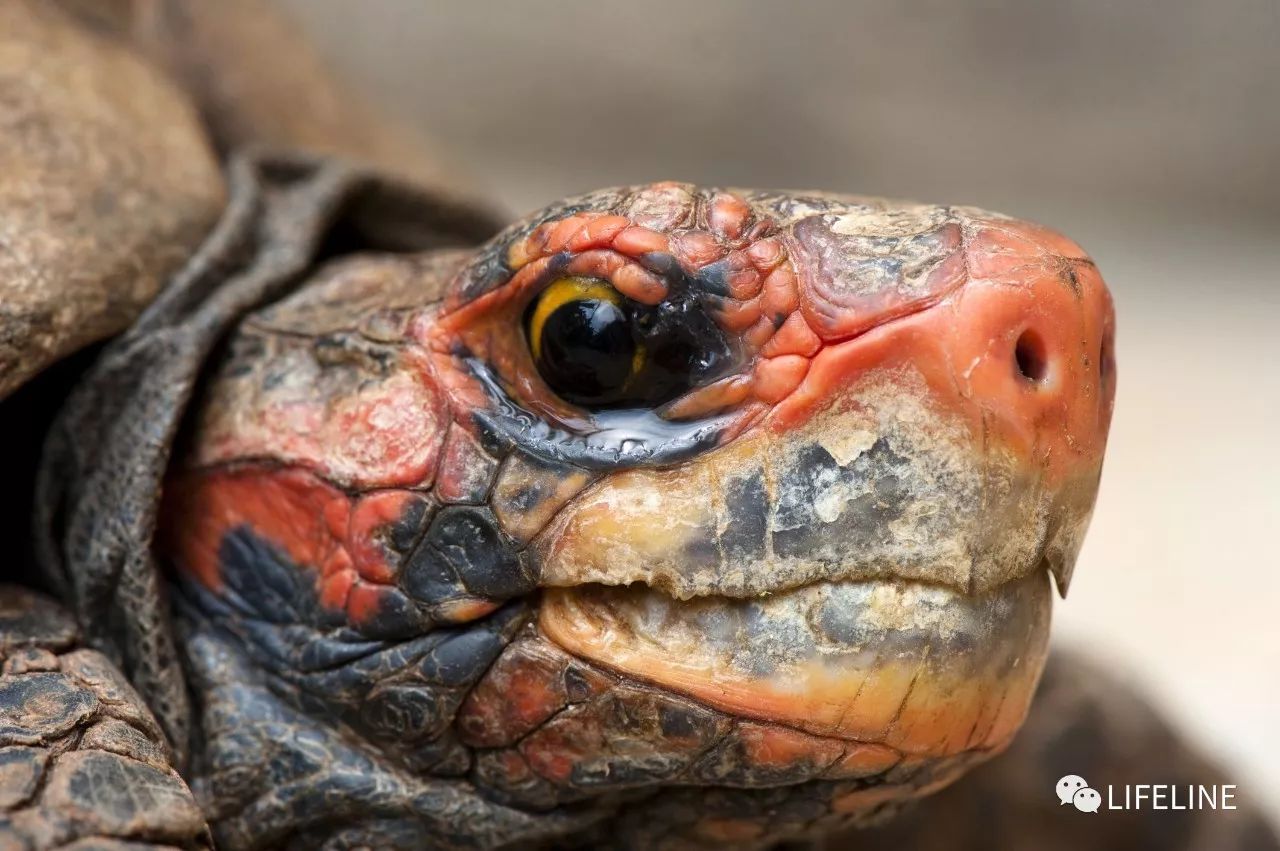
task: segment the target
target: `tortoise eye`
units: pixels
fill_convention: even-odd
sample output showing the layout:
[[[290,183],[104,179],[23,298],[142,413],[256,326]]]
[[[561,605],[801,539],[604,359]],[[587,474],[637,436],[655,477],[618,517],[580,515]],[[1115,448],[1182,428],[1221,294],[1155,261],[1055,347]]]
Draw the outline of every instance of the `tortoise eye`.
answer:
[[[593,278],[565,277],[554,281],[541,292],[526,314],[526,331],[532,356],[540,374],[549,387],[568,402],[582,406],[608,407],[636,401],[645,396],[644,389],[633,386],[645,367],[646,348],[634,331],[631,310],[625,297],[605,281]]]

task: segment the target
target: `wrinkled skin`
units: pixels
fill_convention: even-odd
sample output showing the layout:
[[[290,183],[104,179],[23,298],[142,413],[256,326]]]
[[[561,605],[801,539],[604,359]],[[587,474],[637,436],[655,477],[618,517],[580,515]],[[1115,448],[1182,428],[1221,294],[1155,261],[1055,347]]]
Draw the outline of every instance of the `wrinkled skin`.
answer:
[[[166,485],[159,548],[179,588],[176,604],[200,728],[191,777],[221,847],[266,847],[285,840],[399,846],[597,841],[607,819],[610,839],[639,847],[754,846],[870,820],[945,785],[1007,745],[1024,718],[1044,660],[1052,575],[1065,591],[1094,499],[1114,391],[1112,303],[1092,262],[1074,243],[1045,229],[977,210],[660,185],[602,192],[550,207],[472,253],[349,257],[323,268],[291,296],[249,317],[222,349],[192,420],[190,438]],[[706,360],[685,391],[646,410],[594,410],[569,403],[541,378],[522,319],[543,290],[566,275],[603,281],[653,318],[653,339],[692,334]]]

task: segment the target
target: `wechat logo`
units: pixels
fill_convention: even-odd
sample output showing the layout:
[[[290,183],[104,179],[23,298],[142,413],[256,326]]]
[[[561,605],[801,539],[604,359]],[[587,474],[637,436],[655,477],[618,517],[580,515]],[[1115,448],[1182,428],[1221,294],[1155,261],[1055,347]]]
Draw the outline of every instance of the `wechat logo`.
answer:
[[[1080,812],[1096,813],[1101,805],[1101,795],[1097,790],[1090,788],[1086,780],[1078,775],[1066,775],[1059,779],[1056,785],[1056,792],[1061,805],[1072,804]]]

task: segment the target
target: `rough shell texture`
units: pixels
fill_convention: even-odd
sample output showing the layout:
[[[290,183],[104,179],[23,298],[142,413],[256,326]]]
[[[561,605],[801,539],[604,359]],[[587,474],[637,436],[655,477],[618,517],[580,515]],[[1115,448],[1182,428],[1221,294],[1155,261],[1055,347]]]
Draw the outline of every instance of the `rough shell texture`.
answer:
[[[203,815],[184,781],[171,766],[171,752],[153,715],[116,668],[99,652],[81,647],[70,615],[43,596],[12,586],[0,586],[0,848],[112,847],[209,847]]]
[[[225,156],[250,144],[295,148],[356,159],[434,186],[460,186],[458,170],[447,168],[424,143],[346,89],[284,12],[268,0],[101,0],[57,0],[63,6],[95,30],[122,40],[169,72],[197,104],[216,149]]]
[[[176,88],[124,47],[86,33],[55,8],[27,0],[0,3],[0,398],[51,362],[84,345],[122,330],[152,299],[164,281],[202,240],[224,204],[221,177],[193,108]]]

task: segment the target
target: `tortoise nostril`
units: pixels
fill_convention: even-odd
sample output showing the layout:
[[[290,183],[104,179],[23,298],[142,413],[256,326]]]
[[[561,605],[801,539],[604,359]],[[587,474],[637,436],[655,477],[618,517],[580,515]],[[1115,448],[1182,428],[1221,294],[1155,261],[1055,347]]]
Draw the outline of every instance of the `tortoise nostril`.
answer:
[[[1039,383],[1044,381],[1048,374],[1048,362],[1046,348],[1043,338],[1034,330],[1028,329],[1023,331],[1016,342],[1015,351],[1015,359],[1018,371],[1028,381]]]

